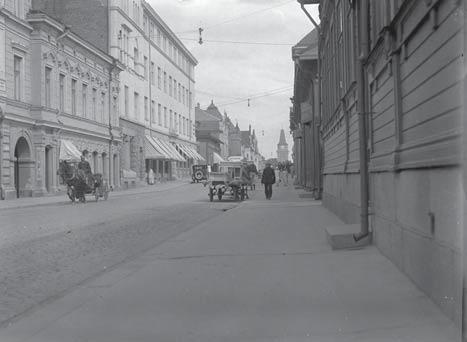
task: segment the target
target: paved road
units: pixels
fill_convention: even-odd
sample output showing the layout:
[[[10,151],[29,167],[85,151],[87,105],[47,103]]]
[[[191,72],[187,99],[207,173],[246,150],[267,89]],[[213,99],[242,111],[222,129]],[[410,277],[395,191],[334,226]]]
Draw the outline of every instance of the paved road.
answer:
[[[73,204],[65,200],[59,203],[52,203],[36,206],[0,210],[0,325],[4,325],[13,318],[33,308],[38,304],[53,300],[82,282],[101,274],[159,244],[235,206],[232,202],[208,203],[206,188],[199,184],[185,184],[178,187],[161,191],[155,190],[138,194],[132,193],[110,196],[108,201],[90,202],[83,204]]]

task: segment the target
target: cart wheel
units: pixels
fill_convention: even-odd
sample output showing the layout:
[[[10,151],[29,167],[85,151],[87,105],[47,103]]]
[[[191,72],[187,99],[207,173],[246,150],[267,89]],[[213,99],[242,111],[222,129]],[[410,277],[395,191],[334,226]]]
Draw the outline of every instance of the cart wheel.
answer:
[[[211,187],[209,190],[209,198],[211,203],[213,201],[214,193],[213,195],[213,190]]]

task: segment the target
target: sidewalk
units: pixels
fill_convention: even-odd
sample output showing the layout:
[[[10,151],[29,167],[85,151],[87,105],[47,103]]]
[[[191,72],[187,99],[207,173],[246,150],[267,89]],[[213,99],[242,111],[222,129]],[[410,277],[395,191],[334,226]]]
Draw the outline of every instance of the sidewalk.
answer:
[[[339,220],[317,202],[298,197],[300,192],[292,187],[274,186],[272,200],[266,202],[262,188],[251,192],[249,200],[213,219],[155,248],[149,252],[79,287],[65,296],[39,308],[0,331],[0,342],[75,342],[79,341],[108,342],[186,342],[271,342],[397,342],[439,342],[460,341],[458,330],[433,303],[372,246],[352,251],[333,251],[327,244],[324,229],[327,225],[340,224]]]
[[[0,200],[0,210],[5,209],[10,209],[28,207],[39,206],[62,203],[71,203],[65,191],[53,195],[38,197],[30,197],[8,200]],[[114,197],[118,197],[130,194],[164,191],[192,183],[191,180],[178,180],[176,181],[171,181],[150,185],[139,186],[127,189],[120,189],[109,192],[109,198]],[[86,195],[87,200],[94,201],[91,195]]]

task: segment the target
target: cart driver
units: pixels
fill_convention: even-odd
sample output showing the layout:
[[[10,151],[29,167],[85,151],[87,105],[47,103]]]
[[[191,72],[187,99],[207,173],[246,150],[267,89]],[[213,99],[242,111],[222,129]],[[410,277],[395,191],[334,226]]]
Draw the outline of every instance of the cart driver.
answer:
[[[89,162],[85,159],[84,155],[81,156],[81,160],[78,164],[78,170],[82,170],[84,174],[86,183],[88,186],[92,187],[93,180],[91,168]]]

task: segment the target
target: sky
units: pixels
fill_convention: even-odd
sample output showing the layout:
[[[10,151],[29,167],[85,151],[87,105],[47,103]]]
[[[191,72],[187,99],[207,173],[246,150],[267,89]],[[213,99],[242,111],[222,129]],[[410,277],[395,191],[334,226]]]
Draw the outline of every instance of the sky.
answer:
[[[314,28],[296,0],[148,0],[153,8],[177,35],[198,61],[195,71],[195,101],[204,109],[213,101],[222,114],[225,110],[235,125],[237,121],[241,130],[248,130],[250,123],[256,134],[260,152],[266,158],[275,157],[281,129],[285,131],[290,153],[293,145],[293,140],[289,132],[289,115],[293,93],[294,67],[291,55],[291,48]],[[318,20],[318,6],[306,6],[314,19]],[[202,36],[204,44],[198,44],[199,36],[198,27],[203,28]]]

